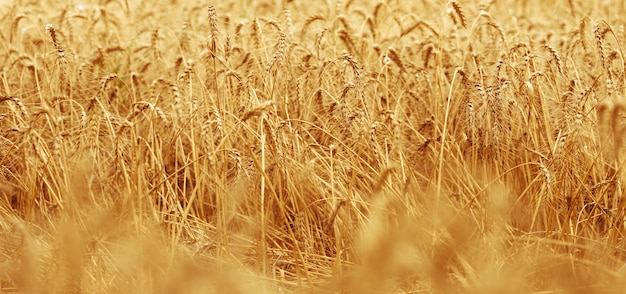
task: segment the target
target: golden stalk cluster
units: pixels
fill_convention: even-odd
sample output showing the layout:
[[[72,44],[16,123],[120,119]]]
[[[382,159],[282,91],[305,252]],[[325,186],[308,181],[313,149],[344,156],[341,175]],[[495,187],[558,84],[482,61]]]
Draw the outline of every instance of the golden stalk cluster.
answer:
[[[626,22],[613,16],[626,13],[626,6],[618,1],[579,1],[527,3],[523,1],[418,1],[330,1],[314,4],[298,1],[223,1],[213,6],[187,1],[86,1],[82,4],[16,0],[0,4],[0,163],[0,292],[31,293],[452,293],[619,292],[626,284],[624,149],[626,129],[626,63],[623,50]]]

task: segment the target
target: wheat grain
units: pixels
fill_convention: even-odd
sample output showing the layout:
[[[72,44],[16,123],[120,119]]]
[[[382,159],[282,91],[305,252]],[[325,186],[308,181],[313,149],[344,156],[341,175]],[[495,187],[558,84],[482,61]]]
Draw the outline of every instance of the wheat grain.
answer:
[[[252,22],[252,27],[251,36],[254,43],[255,49],[257,49],[261,46],[262,42],[261,35],[261,30],[259,22],[257,18],[253,18],[255,19]]]
[[[548,51],[552,57],[555,61],[557,66],[558,71],[560,74],[564,74],[563,63],[559,55],[555,49],[551,46],[547,44],[543,46],[548,50]]]
[[[479,14],[478,18],[486,18],[487,20],[487,25],[496,29],[500,38],[506,46],[507,42],[503,28],[495,22],[495,21],[489,13],[485,11],[481,11]]]
[[[376,30],[376,26],[374,22],[374,20],[371,16],[367,16],[366,19],[366,23],[368,27],[369,31],[372,36],[373,39],[376,40],[378,39],[378,31]]]
[[[100,79],[99,90],[100,95],[104,96],[107,91],[106,90],[107,86],[110,82],[116,78],[117,78],[117,74],[110,74]]]
[[[283,60],[285,56],[286,46],[286,35],[282,33],[281,33],[275,47],[275,51],[265,70],[266,74],[269,74],[275,65],[275,64],[279,63]]]
[[[293,19],[292,18],[291,13],[288,9],[284,9],[282,15],[283,13],[286,30],[286,35],[291,38],[294,31]]]
[[[388,54],[387,56],[402,70],[404,70],[404,64],[398,53],[393,47],[389,47],[388,50]]]
[[[321,55],[322,57],[322,52],[324,48],[324,46],[325,36],[328,30],[327,28],[323,28],[316,36],[316,40],[315,45],[316,43],[316,48],[318,60],[322,60]]]
[[[451,4],[456,15],[460,22],[462,27],[467,28],[467,23],[466,19],[465,14],[460,4],[456,1],[451,1],[450,4]],[[453,20],[455,20],[454,17]]]
[[[602,67],[606,72],[607,74],[611,74],[610,73],[607,62],[606,57],[605,49],[603,43],[603,35],[600,29],[600,25],[599,23],[595,25],[594,26],[594,34],[596,42],[596,47],[597,51]]]
[[[282,27],[278,21],[273,19],[267,19],[269,20],[265,20],[265,26],[263,27],[274,27],[279,35],[284,33],[284,31]]]
[[[270,100],[263,102],[256,105],[255,105],[243,115],[241,119],[242,121],[246,121],[253,117],[259,116],[264,112],[271,106],[274,105],[274,102]]]
[[[231,39],[230,35],[227,35],[224,42],[224,46],[223,48],[224,54],[224,58],[226,62],[228,61],[231,55],[233,50],[232,46]]]
[[[57,60],[57,64],[59,72],[59,89],[61,93],[66,94],[69,92],[70,84],[69,80],[67,79],[66,66],[67,61],[65,55],[65,51],[61,45],[60,41],[58,38],[56,30],[52,24],[46,24],[45,29],[48,34],[49,34],[54,46],[56,52]]]
[[[209,49],[212,53],[213,55],[217,54],[217,51],[219,39],[219,32],[217,22],[217,17],[216,13],[215,8],[214,6],[210,6],[208,9],[209,20],[210,32],[211,33],[209,37]]]
[[[158,46],[158,42],[160,38],[160,28],[156,28],[152,30],[152,33],[150,39],[150,43],[149,47],[153,52],[153,58],[159,61],[163,58],[162,57],[160,50]]]
[[[436,50],[435,51],[435,46],[431,43],[430,43],[423,49],[422,56],[423,64],[423,68],[428,68],[431,57],[431,56]]]
[[[16,16],[11,24],[9,31],[9,41],[12,42],[15,35],[17,35],[17,31],[19,26],[20,21],[27,18],[28,17],[24,14],[20,14]]]
[[[191,24],[189,20],[185,20],[187,21],[184,21],[181,27],[180,37],[180,41],[179,39],[181,49],[183,52],[187,52],[190,50],[190,46],[191,38],[189,34],[189,32]]]
[[[341,29],[337,32],[339,36],[339,37],[343,43],[350,54],[356,54],[357,52],[356,47],[351,36],[350,35],[346,30],[342,29]]]
[[[579,25],[579,33],[582,44],[585,51],[586,52],[590,51],[589,50],[588,40],[587,33],[587,25],[586,21],[590,18],[588,16],[581,19]]]

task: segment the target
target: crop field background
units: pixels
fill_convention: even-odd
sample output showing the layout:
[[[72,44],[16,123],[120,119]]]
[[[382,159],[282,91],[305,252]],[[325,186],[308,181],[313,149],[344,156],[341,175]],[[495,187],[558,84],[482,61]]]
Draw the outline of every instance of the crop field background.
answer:
[[[626,118],[625,1],[513,1],[360,1],[241,0],[237,1],[77,0],[9,0],[0,2],[0,292],[15,293],[621,293],[626,286],[626,238],[625,159]]]

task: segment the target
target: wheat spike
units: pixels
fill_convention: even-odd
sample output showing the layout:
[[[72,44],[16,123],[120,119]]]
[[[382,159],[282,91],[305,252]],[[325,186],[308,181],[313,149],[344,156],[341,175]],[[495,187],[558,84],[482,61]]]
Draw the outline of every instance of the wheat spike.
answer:
[[[466,19],[465,14],[460,4],[456,1],[452,1],[451,3],[453,10],[460,22],[462,27],[467,28],[467,23]]]

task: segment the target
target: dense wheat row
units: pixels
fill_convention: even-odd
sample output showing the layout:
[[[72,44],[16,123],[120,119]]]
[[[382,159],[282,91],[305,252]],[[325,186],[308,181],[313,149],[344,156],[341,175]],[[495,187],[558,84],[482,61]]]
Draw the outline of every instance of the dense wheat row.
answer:
[[[418,1],[278,1],[260,0],[204,2],[186,1],[45,1],[13,0],[0,4],[0,273],[0,291],[26,293],[445,293],[618,292],[626,285],[625,252],[624,152],[626,75],[624,1]]]

